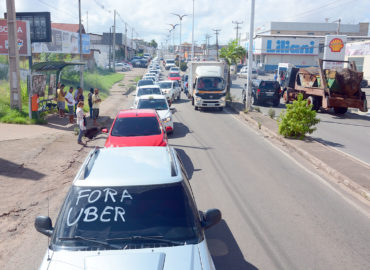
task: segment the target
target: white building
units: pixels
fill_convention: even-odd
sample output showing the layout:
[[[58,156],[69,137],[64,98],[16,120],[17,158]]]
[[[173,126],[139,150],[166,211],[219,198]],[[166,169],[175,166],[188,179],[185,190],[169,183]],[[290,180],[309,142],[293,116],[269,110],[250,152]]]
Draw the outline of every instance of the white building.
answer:
[[[356,66],[358,70],[363,72],[364,74],[364,79],[370,81],[370,40],[366,40],[368,41],[353,42],[349,43],[346,44],[346,50],[345,52],[346,56],[346,60],[353,61],[356,63]]]

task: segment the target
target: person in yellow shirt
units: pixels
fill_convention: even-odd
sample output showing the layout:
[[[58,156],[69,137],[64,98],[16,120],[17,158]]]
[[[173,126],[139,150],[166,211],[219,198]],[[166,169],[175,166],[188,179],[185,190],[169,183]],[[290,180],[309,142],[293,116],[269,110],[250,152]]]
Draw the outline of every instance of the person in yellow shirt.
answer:
[[[62,118],[66,117],[65,116],[65,98],[66,92],[64,92],[64,88],[65,86],[63,83],[57,90],[57,103],[59,112],[59,116]]]
[[[99,95],[99,91],[96,87],[94,90],[94,94],[92,96],[92,101],[93,117],[94,125],[97,126],[97,119],[99,116],[99,109],[101,101],[102,101]]]

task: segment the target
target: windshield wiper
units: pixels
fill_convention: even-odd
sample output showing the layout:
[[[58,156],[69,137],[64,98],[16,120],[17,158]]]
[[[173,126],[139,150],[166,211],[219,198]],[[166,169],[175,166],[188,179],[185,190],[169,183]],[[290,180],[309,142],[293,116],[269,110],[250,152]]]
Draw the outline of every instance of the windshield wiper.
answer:
[[[157,236],[133,236],[121,238],[116,238],[106,239],[106,241],[117,240],[124,240],[122,241],[131,240],[148,240],[153,241],[160,242],[177,245],[182,245],[186,244],[186,242],[176,241],[175,240],[163,239],[163,236],[159,235]]]
[[[80,236],[76,236],[72,237],[60,237],[57,239],[62,240],[80,240],[88,242],[102,245],[110,248],[117,249],[122,249],[122,247],[117,245],[110,244],[106,242],[100,241],[95,239],[87,238]]]

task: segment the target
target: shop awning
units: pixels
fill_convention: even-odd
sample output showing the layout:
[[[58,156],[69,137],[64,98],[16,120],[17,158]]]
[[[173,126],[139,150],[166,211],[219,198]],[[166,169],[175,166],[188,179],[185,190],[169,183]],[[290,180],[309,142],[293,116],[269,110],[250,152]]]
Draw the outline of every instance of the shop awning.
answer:
[[[67,66],[78,65],[85,65],[85,63],[79,62],[73,62],[55,61],[47,61],[49,62],[44,62],[34,63],[32,66],[32,71],[40,72],[55,71],[59,71],[63,69],[63,68]]]

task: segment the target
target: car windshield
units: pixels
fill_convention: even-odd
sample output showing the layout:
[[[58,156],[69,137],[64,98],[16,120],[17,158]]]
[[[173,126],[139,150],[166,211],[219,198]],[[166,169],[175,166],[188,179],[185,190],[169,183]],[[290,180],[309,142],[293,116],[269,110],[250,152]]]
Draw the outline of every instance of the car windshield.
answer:
[[[171,78],[176,77],[180,77],[180,74],[178,73],[171,73],[170,72],[169,77],[173,77]]]
[[[170,245],[196,244],[201,241],[200,224],[196,208],[187,188],[183,182],[178,183],[146,186],[110,187],[100,187],[72,186],[60,212],[52,241],[52,249],[69,249],[88,250],[101,249],[103,244],[104,249],[109,249],[109,245],[123,249],[132,248],[158,247],[158,243],[164,245]]]
[[[153,81],[151,80],[140,80],[138,83],[139,88],[140,86],[149,85],[153,85]]]
[[[161,134],[161,130],[158,121],[156,117],[126,117],[124,118],[117,118],[112,129],[111,136],[124,137],[147,136],[153,135],[157,135]]]
[[[260,82],[259,88],[264,89],[279,89],[279,83],[275,81],[261,81],[261,84]]]
[[[164,99],[140,99],[138,103],[138,109],[149,109],[164,110],[168,110],[168,106],[166,100]]]
[[[174,64],[174,60],[166,60],[166,63],[169,64]]]
[[[160,88],[154,87],[152,88],[140,88],[138,91],[138,92],[137,96],[148,95],[153,94],[157,94],[161,95],[161,93]]]
[[[162,89],[171,88],[172,86],[172,82],[162,82],[160,83],[159,84],[160,88]]]
[[[197,89],[200,90],[210,91],[215,90],[223,90],[223,81],[221,78],[215,77],[201,77],[203,78],[199,78],[197,82]]]

